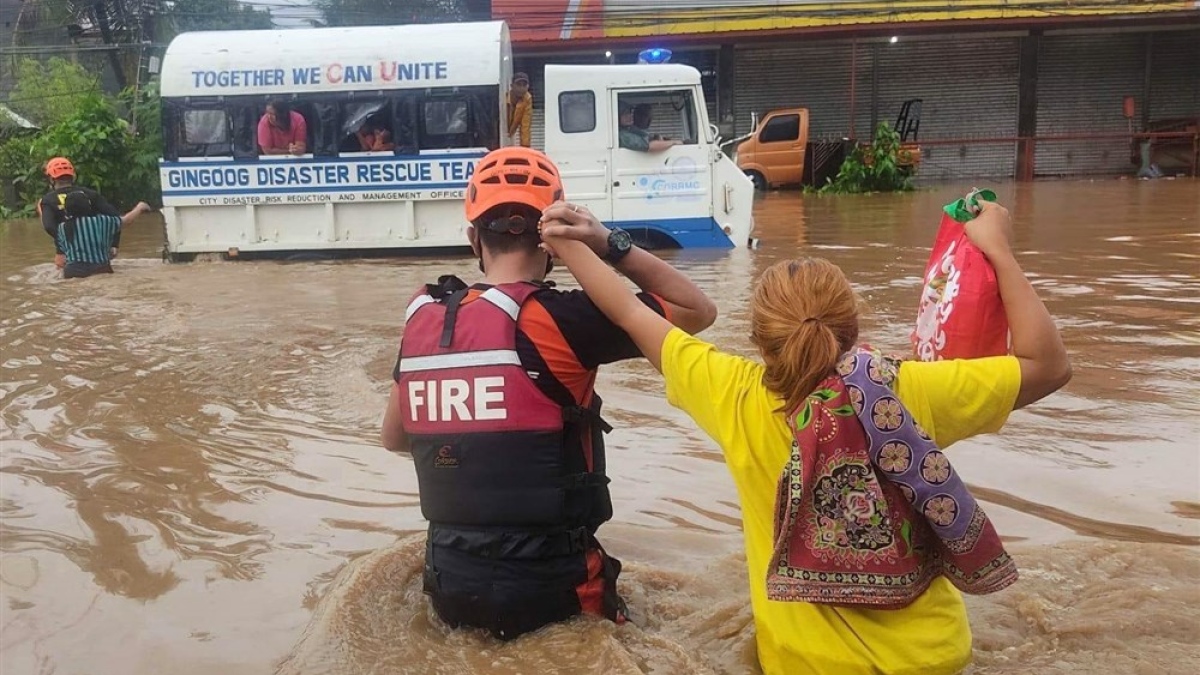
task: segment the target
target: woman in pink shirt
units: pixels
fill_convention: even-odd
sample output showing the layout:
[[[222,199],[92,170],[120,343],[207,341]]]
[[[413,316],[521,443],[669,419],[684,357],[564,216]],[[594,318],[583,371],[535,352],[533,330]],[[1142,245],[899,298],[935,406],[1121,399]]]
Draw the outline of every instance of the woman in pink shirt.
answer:
[[[299,113],[291,110],[287,102],[278,99],[270,102],[264,115],[260,120],[257,131],[258,143],[263,155],[282,155],[286,154],[301,155],[306,152],[306,138],[307,130],[305,118]]]

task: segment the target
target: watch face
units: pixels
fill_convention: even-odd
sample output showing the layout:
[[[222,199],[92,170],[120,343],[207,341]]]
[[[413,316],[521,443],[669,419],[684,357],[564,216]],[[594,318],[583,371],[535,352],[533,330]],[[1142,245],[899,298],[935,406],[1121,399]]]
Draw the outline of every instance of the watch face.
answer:
[[[623,230],[615,230],[610,237],[610,246],[622,251],[628,250],[632,245],[632,239],[630,234]]]

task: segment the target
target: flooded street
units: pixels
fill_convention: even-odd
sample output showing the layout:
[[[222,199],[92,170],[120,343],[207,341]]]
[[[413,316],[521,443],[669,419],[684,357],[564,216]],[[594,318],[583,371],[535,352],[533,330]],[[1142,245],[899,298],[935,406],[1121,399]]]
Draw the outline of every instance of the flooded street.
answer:
[[[757,669],[736,494],[716,446],[664,400],[660,377],[643,361],[607,368],[598,385],[616,430],[608,439],[615,516],[598,537],[627,566],[621,583],[635,626],[578,620],[502,645],[469,633],[450,633],[433,618],[420,591],[421,521],[412,462],[382,450],[377,440],[406,302],[418,285],[450,272],[472,279],[472,259],[162,264],[162,225],[147,218],[126,232],[114,275],[75,281],[58,280],[50,240],[33,221],[0,224],[0,626],[0,669],[5,675],[50,674],[128,675],[222,673],[755,673]],[[1014,416],[1003,432],[952,446],[953,461],[981,499],[1022,569],[1022,582],[997,595],[969,598],[978,673],[1200,673],[1200,182],[1107,181],[1000,185],[996,191],[1015,216],[1017,254],[1063,330],[1076,375],[1065,390]],[[771,192],[757,203],[758,250],[665,254],[716,300],[722,314],[705,339],[749,355],[748,296],[753,279],[772,262],[799,255],[825,256],[843,267],[869,306],[864,338],[875,344],[904,351],[941,206],[971,187],[953,184],[902,196],[823,197]],[[573,285],[562,269],[551,278]]]

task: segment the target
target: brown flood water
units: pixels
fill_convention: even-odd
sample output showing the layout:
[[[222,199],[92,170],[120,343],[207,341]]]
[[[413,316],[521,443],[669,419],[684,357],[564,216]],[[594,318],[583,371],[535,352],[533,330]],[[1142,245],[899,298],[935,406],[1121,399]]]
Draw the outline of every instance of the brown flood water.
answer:
[[[130,228],[113,277],[58,281],[49,240],[32,221],[0,225],[0,535],[0,670],[3,674],[386,673],[757,673],[735,491],[714,445],[665,402],[659,377],[640,361],[608,369],[599,385],[617,429],[609,438],[616,518],[600,537],[628,565],[622,586],[637,625],[620,627],[581,619],[502,645],[468,632],[450,633],[433,618],[419,589],[422,523],[411,462],[379,449],[376,439],[406,299],[417,285],[447,271],[470,277],[475,265],[467,258],[324,263],[160,263],[161,225],[149,219]],[[1003,433],[954,445],[952,453],[1022,565],[1022,582],[1000,594],[968,600],[975,639],[975,673],[1200,673],[1200,184],[1189,181],[1001,185],[1000,198],[1013,209],[1021,258],[1062,327],[1075,364],[1075,379],[1064,391],[1015,416]],[[946,186],[910,195],[833,198],[770,193],[758,205],[759,250],[669,256],[717,300],[722,317],[706,338],[749,355],[746,294],[758,272],[779,259],[804,254],[828,257],[844,267],[871,307],[866,338],[902,350],[941,205],[965,190]]]

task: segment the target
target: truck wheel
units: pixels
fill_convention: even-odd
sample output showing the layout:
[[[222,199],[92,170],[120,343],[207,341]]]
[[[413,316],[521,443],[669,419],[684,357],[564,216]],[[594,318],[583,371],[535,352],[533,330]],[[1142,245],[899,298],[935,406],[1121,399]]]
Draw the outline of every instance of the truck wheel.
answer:
[[[755,191],[765,191],[769,188],[764,176],[760,172],[754,171],[749,171],[745,173],[752,181]]]

